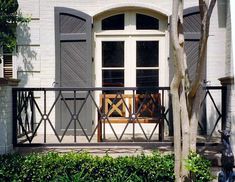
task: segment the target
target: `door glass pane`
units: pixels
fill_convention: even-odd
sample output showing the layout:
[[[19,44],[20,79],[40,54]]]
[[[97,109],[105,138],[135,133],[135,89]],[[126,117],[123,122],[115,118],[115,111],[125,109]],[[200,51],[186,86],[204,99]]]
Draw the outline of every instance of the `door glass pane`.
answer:
[[[107,41],[103,41],[102,44],[102,67],[124,67],[124,41],[113,41],[111,42]]]
[[[103,19],[101,25],[102,23],[102,30],[124,30],[124,14],[118,14],[120,15],[116,15]]]
[[[158,67],[159,59],[159,42],[157,41],[137,41],[136,45],[137,63],[137,67]]]
[[[102,73],[102,86],[105,87],[124,87],[124,70],[103,70]]]
[[[124,70],[103,70],[102,73],[102,87],[124,87]],[[108,99],[112,102],[114,106],[108,105],[108,110],[111,110],[111,106],[114,110],[113,111],[109,113],[110,115],[108,116],[113,117],[123,117],[116,111],[118,110],[122,111],[123,110],[123,106],[122,104],[118,106],[117,105],[118,109],[115,108],[116,104],[122,99],[117,99],[114,97],[115,98],[110,98]],[[112,90],[104,90],[103,93],[108,94],[117,94],[117,92],[118,91]],[[124,93],[124,91],[119,91],[118,93]],[[106,97],[108,97],[107,95]]]
[[[139,30],[158,30],[159,28],[159,20],[153,17],[141,14],[136,14],[136,29]]]
[[[158,70],[136,70],[136,86],[139,87],[154,87],[158,86],[159,81],[158,76]]]

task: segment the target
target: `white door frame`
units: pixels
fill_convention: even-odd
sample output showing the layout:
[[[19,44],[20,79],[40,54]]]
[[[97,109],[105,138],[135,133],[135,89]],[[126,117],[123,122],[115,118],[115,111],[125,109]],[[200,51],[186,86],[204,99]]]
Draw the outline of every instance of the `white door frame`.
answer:
[[[124,83],[125,87],[135,87],[136,85],[136,41],[159,41],[159,67],[154,67],[142,68],[145,69],[158,69],[159,71],[159,86],[165,86],[167,82],[165,75],[167,63],[165,56],[165,36],[154,36],[134,35],[131,35],[127,36],[100,36],[96,37],[95,58],[95,63],[94,67],[95,75],[95,86],[98,87],[102,87],[102,46],[102,41],[124,41],[124,76],[125,74]],[[115,67],[111,69],[121,69]],[[108,68],[103,68],[104,69],[110,69]]]

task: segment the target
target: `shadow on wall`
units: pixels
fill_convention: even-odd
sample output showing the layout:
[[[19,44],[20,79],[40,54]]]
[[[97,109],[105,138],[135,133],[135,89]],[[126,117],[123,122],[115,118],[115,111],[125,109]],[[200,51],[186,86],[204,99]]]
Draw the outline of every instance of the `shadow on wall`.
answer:
[[[21,24],[21,25],[17,27],[17,38],[18,44],[16,54],[17,59],[18,63],[15,64],[19,65],[17,67],[17,78],[21,80],[19,84],[19,86],[26,86],[29,80],[29,77],[32,77],[34,72],[34,65],[37,64],[36,62],[38,61],[39,63],[39,60],[37,60],[37,52],[36,52],[34,47],[32,46],[30,46],[31,41],[30,26],[29,28],[28,24]]]
[[[226,24],[227,12],[227,1],[223,0],[218,0],[217,3],[218,19],[218,24],[219,28],[226,28]]]

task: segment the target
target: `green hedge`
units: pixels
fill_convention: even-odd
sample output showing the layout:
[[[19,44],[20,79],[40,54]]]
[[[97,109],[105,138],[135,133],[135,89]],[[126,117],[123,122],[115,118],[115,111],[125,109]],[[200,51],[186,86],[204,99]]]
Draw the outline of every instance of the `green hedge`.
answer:
[[[17,154],[0,156],[0,181],[15,181],[19,182],[24,181],[55,181],[53,182],[72,181],[86,182],[93,181],[108,181],[112,182],[127,181],[163,181],[165,182],[170,181],[174,181],[174,159],[172,155],[162,155],[159,153],[154,153],[151,155],[143,155],[128,157],[123,157],[113,158],[109,156],[101,157],[93,156],[86,153],[68,153],[64,154],[54,153],[50,153],[42,154],[34,153],[27,155],[21,155]]]
[[[211,162],[207,160],[206,161],[203,157],[196,153],[190,153],[186,162],[186,167],[190,173],[191,179],[191,181],[203,182],[211,181],[216,178],[214,177],[216,176],[212,176],[210,166],[211,168]]]

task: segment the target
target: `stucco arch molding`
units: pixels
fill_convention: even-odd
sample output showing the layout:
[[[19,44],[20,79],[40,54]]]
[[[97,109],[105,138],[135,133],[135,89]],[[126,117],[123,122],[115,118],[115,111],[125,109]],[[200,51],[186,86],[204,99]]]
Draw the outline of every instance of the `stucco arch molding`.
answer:
[[[141,9],[139,8],[148,10],[153,11],[164,16],[170,17],[170,12],[162,9],[157,6],[153,5],[154,4],[140,3],[119,3],[115,4],[109,5],[105,7],[100,8],[91,16],[96,17],[102,15],[104,13],[112,11],[116,10],[115,11],[131,8],[135,9],[136,8]]]

